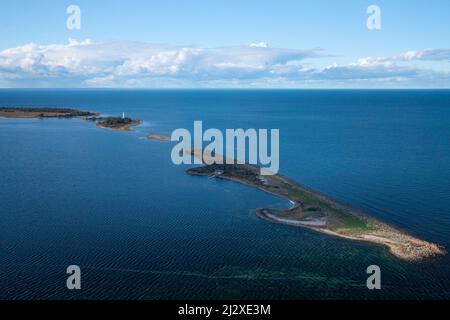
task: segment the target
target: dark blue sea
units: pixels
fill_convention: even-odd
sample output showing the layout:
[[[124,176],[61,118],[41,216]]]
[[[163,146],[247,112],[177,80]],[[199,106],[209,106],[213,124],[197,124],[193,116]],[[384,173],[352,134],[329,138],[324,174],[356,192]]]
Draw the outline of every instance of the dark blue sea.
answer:
[[[259,208],[289,206],[285,200],[237,183],[186,175],[185,167],[172,164],[170,154],[173,143],[138,139],[147,134],[170,134],[176,128],[192,129],[194,120],[202,120],[204,128],[280,128],[280,173],[421,238],[445,246],[450,252],[450,91],[440,90],[65,90],[4,90],[0,92],[0,106],[38,106],[71,107],[100,112],[105,115],[127,115],[144,121],[132,132],[120,132],[96,128],[93,123],[79,119],[0,119],[0,299],[188,299],[243,298],[298,299],[413,299],[450,298],[450,256],[436,257],[420,262],[408,262],[397,259],[382,246],[336,238],[304,229],[275,224],[259,219],[254,212]],[[382,290],[368,290],[366,286],[366,268],[373,264],[380,265]],[[70,264],[81,267],[81,290],[68,290],[66,269]]]

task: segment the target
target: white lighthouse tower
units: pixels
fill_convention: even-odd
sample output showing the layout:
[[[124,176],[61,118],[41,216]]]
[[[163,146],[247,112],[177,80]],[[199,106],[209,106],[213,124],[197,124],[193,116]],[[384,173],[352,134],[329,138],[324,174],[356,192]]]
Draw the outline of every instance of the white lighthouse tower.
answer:
[[[123,119],[125,119],[125,113],[123,111],[122,118]]]

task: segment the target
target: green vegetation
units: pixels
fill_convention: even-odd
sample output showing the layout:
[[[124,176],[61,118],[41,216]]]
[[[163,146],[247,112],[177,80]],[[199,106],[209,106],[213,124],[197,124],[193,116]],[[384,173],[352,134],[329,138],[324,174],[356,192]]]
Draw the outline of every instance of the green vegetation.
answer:
[[[133,121],[131,118],[125,117],[126,118],[118,117],[107,117],[103,118],[99,118],[102,120],[98,123],[101,125],[107,126],[110,127],[121,127],[133,123]]]
[[[352,214],[346,213],[341,210],[335,210],[335,216],[329,220],[329,229],[338,232],[338,231],[343,233],[348,232],[354,233],[363,232],[370,230],[370,228],[366,221]]]
[[[290,197],[302,204],[305,212],[323,212],[329,217],[328,226],[329,230],[356,233],[366,231],[370,229],[368,223],[362,218],[350,213],[331,204],[331,202],[322,199],[318,196],[310,192],[301,189],[294,185],[283,182],[283,187],[287,190]]]
[[[86,117],[95,116],[96,114],[91,112],[78,110],[69,108],[38,107],[0,107],[0,114],[5,116],[16,117],[24,117],[47,118],[63,118],[82,117]]]
[[[98,121],[97,126],[105,128],[108,128],[118,130],[128,130],[133,126],[140,124],[140,120],[128,118],[128,117],[103,117],[95,118],[97,117],[90,118],[87,119],[93,121]]]

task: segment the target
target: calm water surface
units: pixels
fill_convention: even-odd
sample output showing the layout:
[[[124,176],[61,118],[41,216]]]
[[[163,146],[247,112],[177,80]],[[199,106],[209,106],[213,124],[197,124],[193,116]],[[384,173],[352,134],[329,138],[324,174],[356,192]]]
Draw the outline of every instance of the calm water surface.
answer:
[[[364,210],[376,217],[421,238],[450,247],[450,91],[326,91],[152,90],[0,90],[0,106],[63,106],[80,108],[112,115],[126,114],[144,120],[143,124],[131,132],[114,132],[96,128],[92,123],[80,120],[0,119],[0,298],[127,298],[131,299],[178,298],[271,298],[277,299],[362,298],[450,298],[450,256],[435,258],[419,263],[400,261],[379,246],[335,238],[307,230],[273,224],[255,217],[255,210],[260,207],[289,205],[285,200],[236,183],[185,175],[185,167],[172,165],[170,158],[171,143],[137,139],[146,134],[169,134],[176,128],[192,128],[193,120],[202,120],[205,128],[280,128],[280,172],[307,186]],[[74,263],[82,268],[82,291],[65,290],[65,268]],[[373,263],[382,268],[382,291],[367,291],[365,269]]]

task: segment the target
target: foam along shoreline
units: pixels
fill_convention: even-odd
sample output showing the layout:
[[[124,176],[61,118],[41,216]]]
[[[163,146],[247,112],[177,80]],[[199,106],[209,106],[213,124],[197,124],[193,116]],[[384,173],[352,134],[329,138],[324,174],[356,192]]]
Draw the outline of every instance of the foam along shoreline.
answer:
[[[387,224],[373,218],[361,211],[339,203],[327,196],[302,186],[290,179],[279,175],[261,177],[259,168],[253,165],[237,164],[206,164],[202,166],[186,169],[187,174],[205,176],[235,181],[253,187],[289,200],[292,206],[285,210],[280,210],[268,208],[263,208],[255,212],[259,217],[275,223],[310,229],[333,236],[353,240],[373,243],[385,246],[395,256],[401,259],[411,261],[417,261],[434,256],[447,254],[445,249],[439,245],[416,238]],[[185,150],[198,157],[202,154],[199,150]]]
[[[287,219],[281,218],[269,212],[262,210],[261,210],[260,214],[263,214],[268,218],[274,221],[279,222],[285,224],[297,226],[307,226],[322,227],[326,227],[327,220],[325,217],[313,218],[312,217],[306,218],[302,220],[297,220]]]

